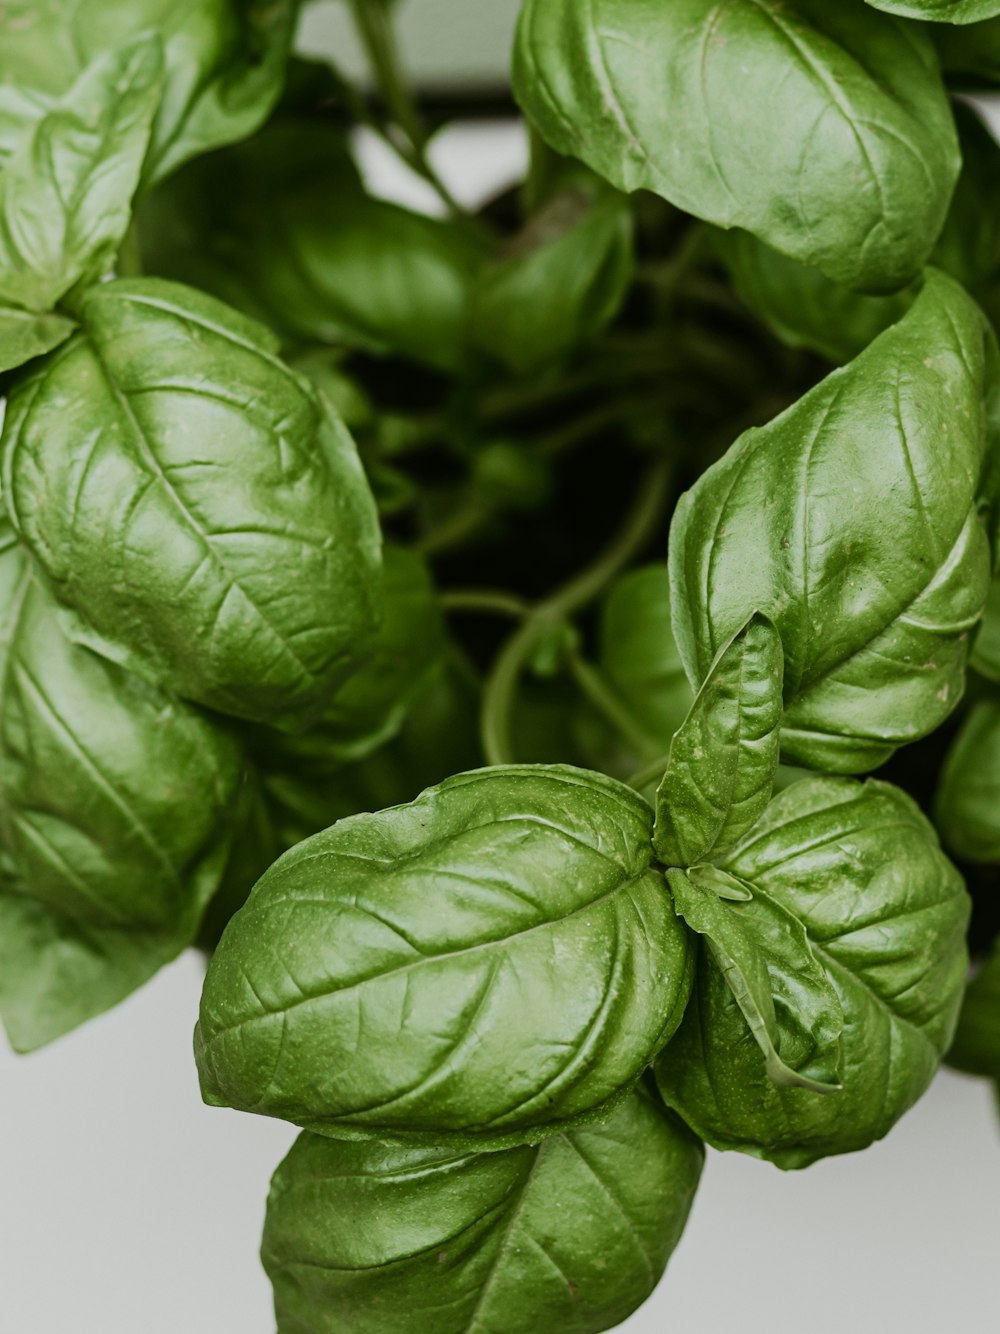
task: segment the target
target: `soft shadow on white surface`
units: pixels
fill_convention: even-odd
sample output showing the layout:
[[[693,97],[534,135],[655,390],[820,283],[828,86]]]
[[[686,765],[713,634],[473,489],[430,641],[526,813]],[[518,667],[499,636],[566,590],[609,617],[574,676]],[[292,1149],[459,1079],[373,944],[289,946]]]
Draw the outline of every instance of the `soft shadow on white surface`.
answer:
[[[190,1046],[202,976],[200,959],[189,953],[118,1009],[42,1052],[24,1059],[0,1049],[0,1329],[16,1334],[273,1334],[269,1287],[257,1259],[268,1179],[297,1132],[278,1121],[202,1106]],[[622,1327],[630,1334],[717,1334],[738,1326],[741,1334],[884,1334],[939,1334],[992,1327],[998,1238],[997,1181],[1000,1170],[1000,1135],[987,1085],[945,1074],[881,1146],[789,1175],[736,1154],[711,1155],[687,1233],[652,1301]]]

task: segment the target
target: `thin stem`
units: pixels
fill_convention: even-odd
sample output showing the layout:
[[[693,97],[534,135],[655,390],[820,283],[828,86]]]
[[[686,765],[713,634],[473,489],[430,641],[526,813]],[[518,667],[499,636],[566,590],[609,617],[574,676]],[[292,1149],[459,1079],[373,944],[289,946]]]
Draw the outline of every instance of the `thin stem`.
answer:
[[[645,474],[632,507],[616,536],[594,562],[536,606],[500,650],[484,689],[481,718],[481,736],[487,763],[495,765],[513,762],[512,719],[518,684],[526,662],[542,635],[581,609],[601,592],[647,543],[659,522],[666,499],[672,470],[669,461],[659,461]]]
[[[599,670],[580,655],[572,654],[568,661],[569,670],[579,689],[592,706],[600,712],[615,731],[642,755],[649,754],[658,749],[658,743],[648,735],[614,691],[610,684]]]
[[[656,759],[630,776],[626,781],[627,785],[640,791],[653,782],[659,782],[667,767],[669,760],[669,754],[662,754]]]
[[[473,495],[454,509],[438,526],[431,528],[414,543],[415,549],[425,556],[436,554],[459,544],[477,532],[480,527],[491,518],[493,512],[478,495]]]
[[[472,612],[505,616],[519,621],[524,619],[531,611],[531,606],[527,601],[514,594],[501,589],[457,589],[444,592],[439,601],[446,611]]]
[[[143,275],[143,262],[137,226],[133,218],[122,240],[119,250],[116,263],[116,273],[118,277],[137,277]]]

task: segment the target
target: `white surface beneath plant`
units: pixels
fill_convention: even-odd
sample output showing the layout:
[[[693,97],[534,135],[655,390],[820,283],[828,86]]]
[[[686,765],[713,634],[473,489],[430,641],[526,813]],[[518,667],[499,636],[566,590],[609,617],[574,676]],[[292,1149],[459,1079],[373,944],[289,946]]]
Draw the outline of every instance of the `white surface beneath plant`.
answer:
[[[281,1122],[202,1106],[190,1047],[202,976],[201,958],[190,952],[120,1008],[40,1053],[22,1059],[0,1049],[0,1329],[15,1334],[273,1334],[269,1287],[256,1259],[269,1176],[296,1133]],[[950,1334],[950,1330],[992,1328],[998,1244],[997,1182],[1000,1177],[1000,1132],[986,1085],[944,1073],[885,1143],[790,1175],[735,1154],[710,1156],[688,1230],[656,1295],[624,1327],[628,1334],[718,1334],[738,1326],[741,1334],[886,1334]]]

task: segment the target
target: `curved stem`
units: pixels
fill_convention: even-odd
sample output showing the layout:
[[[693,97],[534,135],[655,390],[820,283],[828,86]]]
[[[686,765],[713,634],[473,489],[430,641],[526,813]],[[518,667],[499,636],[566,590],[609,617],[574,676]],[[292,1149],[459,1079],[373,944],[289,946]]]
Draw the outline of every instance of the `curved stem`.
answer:
[[[445,611],[474,612],[504,616],[517,620],[522,620],[530,613],[531,607],[529,603],[515,594],[499,589],[456,589],[443,592],[439,600]]]
[[[659,782],[666,770],[669,760],[669,753],[660,755],[657,759],[630,776],[626,781],[626,785],[640,791],[653,782]]]
[[[594,562],[536,606],[501,649],[485,685],[481,717],[481,737],[487,763],[493,765],[513,763],[512,718],[518,683],[526,662],[539,640],[554,624],[565,620],[597,596],[646,544],[658,524],[667,495],[673,465],[666,460],[658,462],[645,474],[632,507],[616,536]]]
[[[652,753],[660,744],[650,737],[616,694],[610,684],[599,670],[580,655],[574,653],[568,660],[570,673],[583,695],[621,737],[634,747],[640,756]]]

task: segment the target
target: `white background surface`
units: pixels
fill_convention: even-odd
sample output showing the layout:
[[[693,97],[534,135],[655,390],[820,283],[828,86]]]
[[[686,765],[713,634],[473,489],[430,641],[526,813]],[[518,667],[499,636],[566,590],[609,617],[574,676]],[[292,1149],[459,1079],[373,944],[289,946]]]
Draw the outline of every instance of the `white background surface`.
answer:
[[[0,1044],[0,1334],[273,1334],[269,1293],[257,1256],[268,1178],[294,1137],[294,1129],[276,1121],[201,1106],[191,1049],[203,965],[194,953],[186,955],[123,1006],[35,1056],[17,1059]],[[986,1085],[945,1073],[884,1144],[792,1175],[734,1154],[710,1156],[689,1228],[656,1296],[622,1328],[630,1334],[720,1334],[737,1326],[741,1334],[936,1334],[996,1328],[1000,1130]],[[517,0],[466,0],[464,10],[442,0],[409,0],[400,6],[409,55],[423,76],[455,65],[455,49],[471,52],[460,68],[473,80],[502,70]],[[524,134],[512,126],[451,130],[435,147],[435,158],[464,203],[517,178],[524,160]],[[368,142],[365,167],[374,188],[418,207],[429,202],[425,191]],[[307,11],[306,45],[344,51],[342,3],[321,3]],[[458,24],[443,21],[446,8],[459,14]]]

